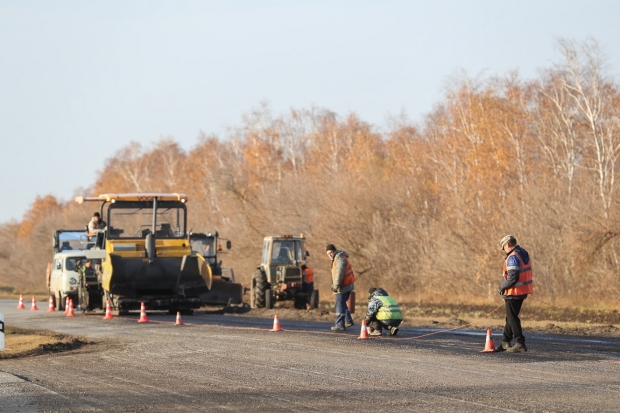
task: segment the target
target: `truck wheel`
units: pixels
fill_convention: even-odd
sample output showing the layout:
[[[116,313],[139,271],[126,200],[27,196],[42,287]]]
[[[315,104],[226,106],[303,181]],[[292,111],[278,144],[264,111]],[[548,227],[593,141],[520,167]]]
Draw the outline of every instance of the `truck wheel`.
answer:
[[[310,297],[310,302],[311,308],[318,308],[319,304],[319,290],[313,290]]]
[[[266,289],[265,291],[264,289],[265,306],[266,308],[271,309],[274,307],[274,301],[271,289]]]
[[[262,308],[266,306],[267,286],[267,282],[266,275],[260,270],[256,270],[254,273],[254,283],[255,287],[253,292],[254,296],[254,301],[256,308]]]

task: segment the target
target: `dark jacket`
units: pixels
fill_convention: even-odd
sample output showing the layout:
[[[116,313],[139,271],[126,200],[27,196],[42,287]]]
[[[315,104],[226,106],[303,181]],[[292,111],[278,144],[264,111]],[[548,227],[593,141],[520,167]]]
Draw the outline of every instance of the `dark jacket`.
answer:
[[[354,289],[354,282],[341,288],[340,285],[345,277],[346,265],[346,260],[344,257],[349,258],[348,254],[344,251],[338,249],[335,253],[332,263],[332,291],[336,294],[341,294],[353,291]]]

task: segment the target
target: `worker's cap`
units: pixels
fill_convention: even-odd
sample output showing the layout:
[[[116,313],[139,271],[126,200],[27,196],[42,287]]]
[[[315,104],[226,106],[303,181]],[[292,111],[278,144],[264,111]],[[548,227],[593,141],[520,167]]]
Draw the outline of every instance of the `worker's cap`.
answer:
[[[505,235],[500,241],[500,245],[502,250],[504,249],[504,245],[509,242],[510,242],[511,245],[515,245],[517,243],[517,239],[512,235]]]
[[[376,287],[371,287],[370,289],[369,287],[368,294],[368,299],[370,299],[372,295],[377,289]]]
[[[329,251],[336,251],[336,247],[332,244],[328,244],[326,247],[326,252]]]

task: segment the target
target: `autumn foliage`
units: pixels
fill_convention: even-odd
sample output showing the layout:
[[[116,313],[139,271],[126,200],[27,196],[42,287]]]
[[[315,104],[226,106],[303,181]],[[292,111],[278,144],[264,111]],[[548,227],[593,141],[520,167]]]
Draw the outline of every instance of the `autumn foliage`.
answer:
[[[536,298],[550,303],[591,305],[615,303],[620,294],[618,250],[620,230],[618,183],[620,160],[620,88],[603,70],[596,43],[558,42],[564,61],[541,72],[540,77],[526,81],[511,73],[501,78],[455,79],[436,109],[415,125],[405,117],[395,118],[380,130],[352,114],[342,117],[326,109],[310,108],[273,116],[265,104],[245,116],[239,126],[224,137],[202,135],[190,150],[184,150],[173,138],[163,139],[148,148],[131,142],[108,160],[88,193],[123,192],[186,192],[189,196],[189,227],[197,231],[217,231],[234,242],[232,251],[223,257],[225,266],[232,266],[239,280],[248,286],[253,269],[259,263],[264,235],[306,233],[311,254],[308,264],[314,268],[323,298],[329,298],[329,263],[324,253],[325,244],[332,243],[350,253],[360,290],[379,285],[403,300],[434,302],[473,302],[496,301],[503,256],[497,241],[506,234],[513,234],[532,255]],[[61,203],[49,196],[37,199],[21,223],[6,223],[0,230],[0,284],[43,291],[44,269],[51,256],[51,235],[57,227],[83,227],[93,211],[70,202]]]

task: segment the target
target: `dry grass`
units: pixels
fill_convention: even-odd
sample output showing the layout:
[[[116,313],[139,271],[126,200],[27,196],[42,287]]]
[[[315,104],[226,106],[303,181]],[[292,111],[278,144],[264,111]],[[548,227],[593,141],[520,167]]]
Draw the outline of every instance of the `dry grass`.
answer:
[[[82,339],[46,331],[38,331],[7,327],[5,330],[5,349],[0,352],[0,359],[5,359],[39,355],[49,353],[61,352],[76,349],[89,343]]]

